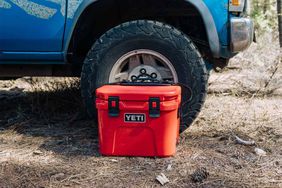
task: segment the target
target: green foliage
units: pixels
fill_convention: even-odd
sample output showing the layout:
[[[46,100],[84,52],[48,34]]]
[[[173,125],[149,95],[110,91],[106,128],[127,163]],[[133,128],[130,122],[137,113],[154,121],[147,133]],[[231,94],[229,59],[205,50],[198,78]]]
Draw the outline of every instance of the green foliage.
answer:
[[[277,15],[276,0],[252,0],[252,9],[251,16],[254,20],[257,33],[258,35],[262,34],[266,32],[271,32],[275,30],[277,30]]]

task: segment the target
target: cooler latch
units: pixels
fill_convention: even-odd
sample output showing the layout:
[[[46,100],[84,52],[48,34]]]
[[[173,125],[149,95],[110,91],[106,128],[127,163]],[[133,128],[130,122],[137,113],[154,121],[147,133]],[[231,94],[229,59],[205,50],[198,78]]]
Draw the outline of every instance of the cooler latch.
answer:
[[[160,99],[156,97],[157,98],[153,97],[150,97],[149,100],[149,117],[155,118],[160,117]]]
[[[110,96],[108,99],[108,110],[109,116],[114,117],[120,116],[119,115],[119,111],[120,113],[119,106],[119,97],[114,96]]]

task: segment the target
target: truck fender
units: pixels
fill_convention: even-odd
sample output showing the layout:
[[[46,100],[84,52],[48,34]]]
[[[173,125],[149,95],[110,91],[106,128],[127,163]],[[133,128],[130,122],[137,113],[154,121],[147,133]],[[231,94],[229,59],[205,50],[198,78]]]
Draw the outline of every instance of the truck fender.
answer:
[[[201,16],[203,20],[207,34],[209,45],[212,53],[214,57],[220,57],[220,44],[218,35],[215,23],[211,13],[210,12],[208,8],[204,2],[199,0],[184,0],[194,6],[197,9]],[[73,33],[78,20],[81,15],[85,9],[93,3],[97,2],[99,0],[83,0],[76,10],[72,17],[67,19],[65,31],[65,35],[63,43],[64,44],[63,49],[65,60],[66,60],[68,49],[71,39]]]

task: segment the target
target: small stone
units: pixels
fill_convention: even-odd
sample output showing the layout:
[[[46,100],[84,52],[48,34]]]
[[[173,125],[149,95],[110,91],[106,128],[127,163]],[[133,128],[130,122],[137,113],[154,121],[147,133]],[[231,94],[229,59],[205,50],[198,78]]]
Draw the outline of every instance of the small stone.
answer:
[[[39,150],[36,150],[32,153],[35,155],[39,155],[43,154],[43,152]]]
[[[263,150],[259,148],[255,148],[255,153],[260,156],[266,156],[266,152]]]
[[[117,163],[119,161],[115,159],[112,159],[109,161]]]
[[[166,170],[168,171],[172,170],[172,165],[170,164],[169,163]]]
[[[156,177],[156,179],[162,186],[168,183],[169,181],[169,179],[162,173]]]

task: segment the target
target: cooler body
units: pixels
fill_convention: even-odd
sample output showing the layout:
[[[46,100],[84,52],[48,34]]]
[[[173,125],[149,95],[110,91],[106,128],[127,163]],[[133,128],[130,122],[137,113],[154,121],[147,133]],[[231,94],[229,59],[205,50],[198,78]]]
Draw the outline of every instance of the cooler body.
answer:
[[[103,155],[118,156],[140,156],[161,157],[165,157],[174,155],[176,151],[176,145],[179,135],[179,125],[180,121],[179,116],[179,107],[181,98],[180,94],[181,90],[179,86],[130,86],[106,85],[96,90],[96,106],[98,110],[99,134],[100,153]]]

